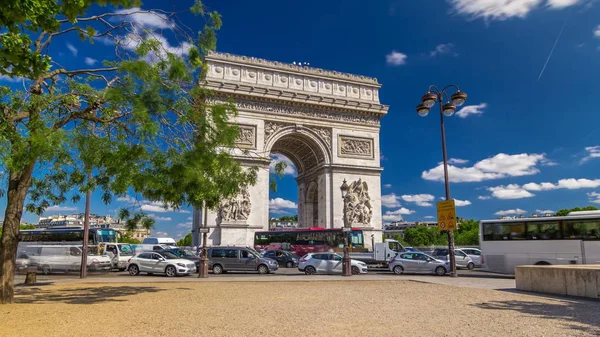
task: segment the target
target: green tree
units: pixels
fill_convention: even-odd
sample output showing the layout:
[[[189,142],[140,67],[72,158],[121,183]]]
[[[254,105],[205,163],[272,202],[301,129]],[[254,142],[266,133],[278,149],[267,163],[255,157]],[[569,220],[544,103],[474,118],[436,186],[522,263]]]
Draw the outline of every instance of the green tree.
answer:
[[[455,233],[455,244],[462,246],[479,246],[479,221],[472,219],[461,219],[461,221],[459,224],[458,229]]]
[[[155,220],[147,215],[146,213],[139,211],[132,214],[128,209],[120,209],[118,214],[118,218],[120,221],[124,221],[125,225],[124,227],[129,234],[131,235],[136,231],[141,228],[146,229],[147,236],[154,227]]]
[[[192,234],[190,231],[185,237],[181,239],[177,242],[177,246],[184,247],[188,247],[192,246]]]
[[[13,302],[13,285],[19,224],[24,210],[40,214],[50,205],[80,200],[80,193],[100,189],[104,203],[132,191],[152,201],[162,201],[165,206],[177,209],[183,205],[199,207],[205,202],[207,208],[215,209],[221,200],[236,194],[241,186],[256,183],[256,168],[244,169],[225,149],[234,147],[240,130],[230,122],[237,114],[234,103],[212,104],[210,90],[199,86],[207,70],[203,57],[216,47],[216,32],[222,25],[219,13],[206,11],[201,2],[196,0],[190,11],[204,24],[203,30],[196,34],[178,22],[176,13],[143,10],[131,7],[140,5],[136,0],[96,0],[74,1],[36,0],[5,0],[0,13],[0,75],[23,78],[19,87],[0,86],[0,172],[5,172],[1,180],[5,183],[6,205],[0,254],[0,303]],[[100,65],[75,70],[71,64],[63,66],[53,61],[49,50],[60,50],[64,44],[55,44],[73,34],[86,42],[102,41],[113,46],[114,55]],[[163,44],[166,39],[155,27],[133,16],[150,15],[164,22],[186,52],[178,52]],[[85,14],[94,5],[106,5],[104,13]],[[88,181],[86,173],[92,171],[94,176]]]
[[[135,244],[139,244],[142,243],[138,240],[133,238],[131,233],[129,232],[124,232],[120,238],[118,238],[118,242],[123,243]]]
[[[558,211],[553,215],[557,216],[566,216],[569,212],[584,211],[589,211],[598,210],[598,208],[594,206],[588,206],[581,208],[577,207],[570,209],[562,209]]]

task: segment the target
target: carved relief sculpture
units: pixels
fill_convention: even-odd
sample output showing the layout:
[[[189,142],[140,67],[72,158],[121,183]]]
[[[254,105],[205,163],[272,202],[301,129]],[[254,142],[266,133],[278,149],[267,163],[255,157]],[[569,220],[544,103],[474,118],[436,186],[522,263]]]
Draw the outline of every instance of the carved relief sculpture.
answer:
[[[369,225],[373,215],[373,211],[369,194],[367,183],[359,179],[358,181],[354,181],[349,187],[348,191],[344,200],[345,218],[349,226],[356,225]]]
[[[245,221],[249,218],[251,207],[250,195],[247,187],[243,187],[238,194],[231,198],[222,202],[220,210],[220,216],[221,222],[234,222]]]
[[[243,125],[239,125],[239,134],[236,143],[242,147],[255,148],[256,146],[256,131],[255,133],[256,128],[255,126]]]
[[[265,137],[264,135],[264,140],[265,144],[266,144],[273,134],[278,130],[284,127],[288,126],[288,124],[281,123],[269,121],[265,121],[264,131]]]
[[[340,136],[339,147],[339,156],[355,157],[374,158],[373,149],[373,139],[363,138],[348,137],[344,136]]]
[[[312,127],[310,129],[317,133],[325,142],[326,143],[328,148],[331,148],[331,129],[326,128]]]

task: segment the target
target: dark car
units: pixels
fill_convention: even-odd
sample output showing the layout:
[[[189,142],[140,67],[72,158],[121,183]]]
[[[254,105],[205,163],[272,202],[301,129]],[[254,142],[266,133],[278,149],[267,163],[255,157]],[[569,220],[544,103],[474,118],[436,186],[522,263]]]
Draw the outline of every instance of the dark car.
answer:
[[[299,258],[291,252],[282,250],[268,250],[261,254],[265,257],[273,259],[277,261],[279,265],[285,266],[289,268],[297,267]]]
[[[196,266],[196,270],[199,270],[200,258],[199,256],[195,255],[192,251],[179,248],[172,248],[168,249],[163,249],[156,252],[169,252],[175,255],[180,258],[192,261],[194,262]]]

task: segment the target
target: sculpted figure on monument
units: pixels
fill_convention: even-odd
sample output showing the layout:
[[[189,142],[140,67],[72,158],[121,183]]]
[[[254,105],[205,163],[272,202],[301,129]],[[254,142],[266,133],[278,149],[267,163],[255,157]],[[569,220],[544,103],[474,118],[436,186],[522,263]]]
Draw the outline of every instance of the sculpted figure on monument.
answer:
[[[248,191],[247,187],[243,187],[237,195],[223,202],[220,209],[220,214],[221,222],[236,221],[243,221],[247,220],[250,214],[251,208],[250,195]]]
[[[346,219],[350,225],[366,225],[370,224],[373,212],[369,194],[368,193],[368,184],[360,179],[358,181],[354,181],[350,186],[347,194],[344,200],[346,211]]]

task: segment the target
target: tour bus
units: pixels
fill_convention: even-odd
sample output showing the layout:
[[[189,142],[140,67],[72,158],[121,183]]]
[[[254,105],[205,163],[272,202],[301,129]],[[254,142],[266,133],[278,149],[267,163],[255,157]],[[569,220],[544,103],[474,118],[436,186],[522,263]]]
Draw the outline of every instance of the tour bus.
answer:
[[[291,230],[273,231],[255,232],[254,247],[257,251],[280,249],[290,251],[300,257],[312,252],[324,252],[328,251],[343,252],[344,242],[344,236],[348,235],[348,244],[351,252],[367,252],[364,243],[363,231],[357,228],[353,228],[349,233],[344,233],[341,228],[331,229],[316,227]]]
[[[600,264],[600,211],[585,211],[581,212],[572,212],[565,216],[554,216],[508,219],[490,220],[480,221],[480,245],[482,252],[484,270],[509,274],[514,274],[514,268],[519,265]]]
[[[77,244],[82,245],[84,237],[84,229],[80,227],[61,227],[63,228],[24,230],[19,231],[19,242],[26,244],[36,243],[39,244]],[[103,242],[117,242],[117,232],[113,229],[89,229],[89,234],[88,245],[97,245]]]

